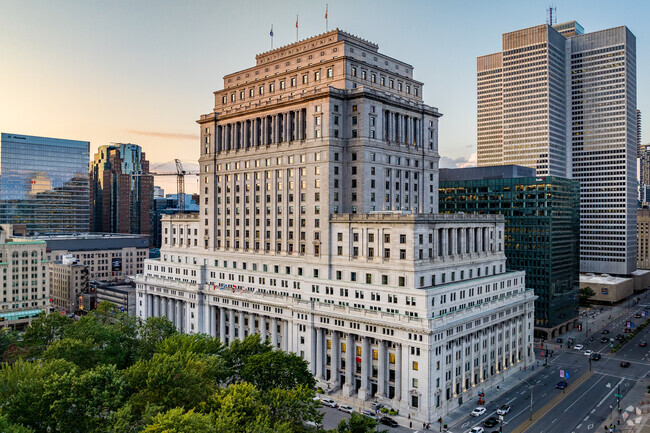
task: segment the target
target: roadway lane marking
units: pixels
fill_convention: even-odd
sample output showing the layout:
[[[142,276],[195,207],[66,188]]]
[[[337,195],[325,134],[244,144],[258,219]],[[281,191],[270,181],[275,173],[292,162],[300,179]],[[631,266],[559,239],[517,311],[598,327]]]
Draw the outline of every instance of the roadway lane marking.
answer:
[[[613,387],[597,405],[596,407],[600,407],[603,403],[617,388],[617,386],[621,384],[625,379],[623,377],[618,383],[617,385]]]
[[[565,413],[575,404],[587,393],[601,381],[604,377],[605,376],[601,376],[596,382],[583,393],[580,397],[576,398],[572,404],[567,407],[564,411]]]
[[[557,418],[556,418],[550,423],[552,424],[556,422],[557,420]]]

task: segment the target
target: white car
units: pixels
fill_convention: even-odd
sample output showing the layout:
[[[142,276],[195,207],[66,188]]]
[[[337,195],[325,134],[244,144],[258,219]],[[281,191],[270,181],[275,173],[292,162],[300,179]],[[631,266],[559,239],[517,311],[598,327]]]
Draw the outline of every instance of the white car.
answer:
[[[486,408],[484,407],[476,407],[470,414],[471,416],[478,417],[486,413]]]
[[[509,413],[511,409],[512,408],[508,405],[503,405],[496,411],[497,415],[505,415]]]
[[[591,350],[586,350],[584,353],[585,356],[591,356],[593,353],[593,351]]]
[[[336,408],[338,407],[337,403],[333,400],[328,398],[321,398],[321,403],[325,406]]]
[[[354,410],[351,406],[347,405],[339,405],[338,409],[341,411],[345,412],[350,413],[350,414],[354,412]]]
[[[468,432],[471,433],[484,433],[484,428],[482,427],[474,427]]]
[[[579,345],[575,345],[574,348],[576,350],[581,350],[585,347],[581,344],[577,344]]]
[[[359,413],[364,416],[370,418],[375,419],[373,420],[379,421],[379,417],[374,413],[371,411],[367,410],[363,410]]]

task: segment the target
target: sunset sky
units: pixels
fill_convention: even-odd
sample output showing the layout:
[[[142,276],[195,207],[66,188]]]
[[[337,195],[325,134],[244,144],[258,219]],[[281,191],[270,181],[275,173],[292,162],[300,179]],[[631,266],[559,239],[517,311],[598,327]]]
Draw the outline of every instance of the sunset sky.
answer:
[[[548,1],[383,1],[306,1],[186,1],[0,0],[0,131],[5,132],[91,141],[91,155],[99,145],[115,142],[131,142],[142,146],[153,166],[178,158],[192,163],[198,159],[198,127],[194,120],[214,107],[213,91],[223,88],[223,75],[255,65],[254,55],[270,49],[269,30],[273,24],[275,48],[295,42],[295,21],[298,14],[300,40],[325,31],[325,8],[328,3],[330,31],[336,27],[378,44],[381,52],[414,65],[414,78],[424,83],[424,101],[442,111],[439,139],[443,167],[462,165],[476,157],[476,56],[501,51],[501,34],[546,22]],[[637,38],[638,108],[650,120],[649,81],[650,1],[555,1],[559,23],[575,19],[589,32],[626,24]]]

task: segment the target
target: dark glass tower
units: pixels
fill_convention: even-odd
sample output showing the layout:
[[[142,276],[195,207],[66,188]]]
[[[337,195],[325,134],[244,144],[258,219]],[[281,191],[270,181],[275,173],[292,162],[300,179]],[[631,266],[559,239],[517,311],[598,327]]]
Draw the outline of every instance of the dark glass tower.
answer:
[[[40,233],[64,233],[87,232],[89,221],[89,184],[88,177],[89,155],[89,142],[3,133],[0,137],[0,223],[11,224],[25,224],[27,234]]]
[[[440,169],[439,208],[441,213],[458,213],[502,214],[505,218],[505,250],[508,270],[526,270],[526,287],[533,288],[538,298],[535,304],[535,320],[536,334],[551,334],[557,326],[569,322],[577,316],[579,276],[579,182],[561,177],[549,176],[536,177],[534,169],[516,166],[499,166],[462,169]]]

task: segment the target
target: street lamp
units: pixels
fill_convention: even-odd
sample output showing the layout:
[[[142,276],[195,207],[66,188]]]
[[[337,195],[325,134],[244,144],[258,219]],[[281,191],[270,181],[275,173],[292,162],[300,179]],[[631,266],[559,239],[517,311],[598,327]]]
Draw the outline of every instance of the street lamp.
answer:
[[[529,416],[529,420],[532,421],[532,415],[533,395],[533,385],[530,384],[527,380],[519,378],[521,379],[518,379],[526,383],[530,388],[530,405]]]

